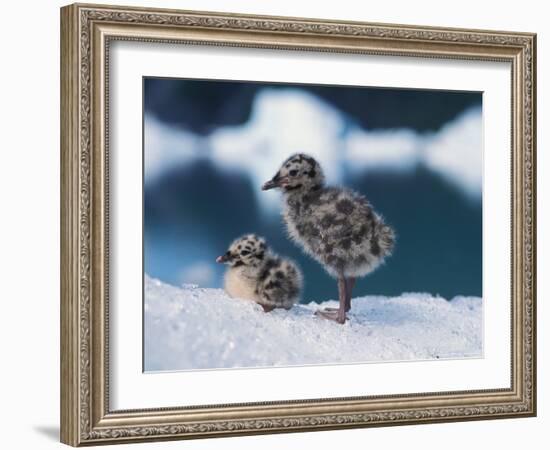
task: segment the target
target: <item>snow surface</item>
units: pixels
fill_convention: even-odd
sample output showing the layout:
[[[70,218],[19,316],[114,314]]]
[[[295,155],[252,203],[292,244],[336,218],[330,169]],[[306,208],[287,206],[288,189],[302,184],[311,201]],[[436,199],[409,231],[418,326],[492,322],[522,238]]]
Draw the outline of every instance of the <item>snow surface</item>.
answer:
[[[348,321],[344,326],[313,315],[318,308],[337,305],[336,301],[295,305],[290,311],[280,310],[264,313],[261,307],[250,301],[230,298],[222,289],[199,288],[195,285],[172,286],[145,275],[144,333],[144,366],[146,371],[283,366],[298,365],[465,358],[482,357],[482,300],[478,297],[456,297],[450,301],[424,293],[405,293],[398,297],[367,296],[354,299]]]

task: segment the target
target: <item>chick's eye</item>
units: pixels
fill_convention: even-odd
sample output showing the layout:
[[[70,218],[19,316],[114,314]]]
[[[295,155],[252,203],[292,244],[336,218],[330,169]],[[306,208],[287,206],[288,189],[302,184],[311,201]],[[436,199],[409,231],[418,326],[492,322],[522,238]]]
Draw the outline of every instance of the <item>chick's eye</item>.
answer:
[[[290,176],[296,176],[298,172],[297,170],[290,170],[289,173]]]

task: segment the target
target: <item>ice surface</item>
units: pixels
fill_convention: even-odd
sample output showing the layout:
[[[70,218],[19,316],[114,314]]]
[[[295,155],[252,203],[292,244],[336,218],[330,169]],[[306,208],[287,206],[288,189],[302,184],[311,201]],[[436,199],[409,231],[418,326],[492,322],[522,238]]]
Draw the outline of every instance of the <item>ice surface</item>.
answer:
[[[482,357],[482,299],[477,297],[456,297],[450,301],[424,293],[405,293],[397,297],[370,296],[354,298],[348,320],[344,326],[313,315],[321,307],[338,306],[336,301],[296,305],[291,311],[280,310],[264,313],[261,307],[250,301],[230,298],[223,290],[203,288],[194,285],[172,286],[145,276],[144,328],[144,366],[146,371],[278,366],[461,358]]]

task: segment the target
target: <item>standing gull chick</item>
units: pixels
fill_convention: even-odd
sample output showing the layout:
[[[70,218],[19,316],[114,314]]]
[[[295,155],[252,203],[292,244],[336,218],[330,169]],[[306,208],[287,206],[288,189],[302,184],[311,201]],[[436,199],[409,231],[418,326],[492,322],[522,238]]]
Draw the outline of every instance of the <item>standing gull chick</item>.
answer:
[[[240,237],[233,242],[226,253],[216,259],[217,263],[225,263],[229,266],[226,272],[224,280],[224,289],[232,297],[251,300],[261,305],[266,312],[279,308],[289,309],[298,301],[302,287],[302,274],[298,267],[290,260],[278,257],[268,249],[264,239],[252,234]]]
[[[351,309],[351,295],[356,278],[364,276],[376,269],[393,250],[394,242],[394,232],[373,209],[365,197],[351,190],[344,188],[326,186],[322,169],[316,159],[304,154],[295,154],[287,159],[273,178],[263,185],[262,190],[277,188],[283,190],[285,203],[283,215],[290,237],[302,247],[304,251],[320,263],[330,275],[338,279],[339,308],[318,311],[319,315],[342,324],[346,321],[346,312]]]

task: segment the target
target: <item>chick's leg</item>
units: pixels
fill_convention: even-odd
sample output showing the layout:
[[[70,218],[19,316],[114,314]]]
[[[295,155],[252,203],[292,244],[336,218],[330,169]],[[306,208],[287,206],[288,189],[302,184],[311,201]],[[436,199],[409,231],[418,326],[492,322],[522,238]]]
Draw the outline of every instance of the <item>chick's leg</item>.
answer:
[[[352,291],[354,287],[356,282],[356,278],[354,277],[348,277],[350,278],[346,278],[346,298],[345,311],[348,312],[350,311],[351,307]],[[325,311],[338,311],[339,308],[335,308],[327,307],[329,308],[325,308]]]
[[[347,284],[345,279],[342,275],[338,280],[339,302],[339,308],[327,308],[323,310],[316,311],[315,314],[327,319],[336,321],[341,324],[345,323],[346,318],[346,308],[347,288]]]
[[[347,284],[345,279],[343,276],[338,279],[339,299],[339,309],[338,309],[336,321],[341,324],[345,323],[346,317],[346,309],[347,295],[348,297],[347,290]]]
[[[346,296],[345,311],[348,312],[350,311],[351,307],[352,291],[354,287],[356,281],[356,277],[350,277],[346,279]]]

